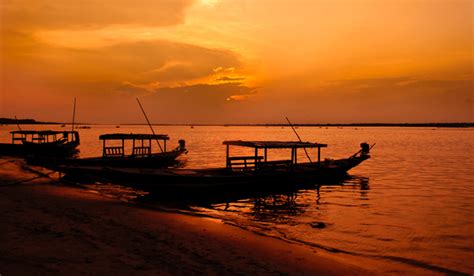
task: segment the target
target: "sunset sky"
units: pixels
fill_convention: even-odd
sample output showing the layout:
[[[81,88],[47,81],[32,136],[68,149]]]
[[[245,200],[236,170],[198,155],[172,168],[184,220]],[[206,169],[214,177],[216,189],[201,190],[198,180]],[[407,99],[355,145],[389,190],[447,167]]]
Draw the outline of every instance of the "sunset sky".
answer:
[[[77,117],[79,121],[94,123],[143,123],[143,117],[134,98],[139,96],[153,123],[284,123],[285,115],[300,123],[399,122],[473,122],[473,0],[200,0],[5,0],[0,2],[0,117],[34,118],[40,120],[67,121],[71,119],[73,97],[77,98]]]

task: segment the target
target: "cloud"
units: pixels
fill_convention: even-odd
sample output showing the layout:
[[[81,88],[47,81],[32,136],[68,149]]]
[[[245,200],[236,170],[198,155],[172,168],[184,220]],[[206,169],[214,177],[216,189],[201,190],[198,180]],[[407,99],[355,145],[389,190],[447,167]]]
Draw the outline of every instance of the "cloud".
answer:
[[[280,98],[269,100],[267,104],[278,110],[289,114],[301,121],[305,118],[317,118],[318,122],[423,122],[472,121],[473,104],[469,102],[472,98],[472,79],[425,79],[406,77],[342,80],[332,82],[294,95],[286,100],[284,105],[277,103],[284,101]]]
[[[239,83],[227,83],[223,84],[202,84],[186,85],[174,87],[163,87],[156,89],[154,93],[143,96],[141,100],[153,121],[167,122],[196,123],[217,122],[226,121],[228,117],[239,113],[239,103],[234,98],[231,102],[227,99],[234,97],[241,97],[235,95],[254,95],[256,92],[256,88],[248,87]]]
[[[129,89],[122,83],[131,83],[138,87],[143,87],[158,83],[163,86],[176,86],[177,84],[202,82],[203,78],[212,77],[214,68],[221,66],[226,67],[237,67],[241,66],[238,56],[230,51],[215,49],[210,49],[193,45],[160,40],[122,43],[104,47],[88,49],[72,49],[53,46],[38,40],[32,34],[15,32],[10,35],[8,39],[0,43],[0,53],[2,66],[9,69],[2,74],[16,75],[15,80],[32,77],[54,86],[62,87],[64,91],[79,90],[84,87],[89,91],[97,85],[95,89],[107,94],[114,91],[116,87],[121,86],[118,90]],[[110,83],[105,88],[102,83]],[[3,84],[9,86],[8,82]]]
[[[217,67],[213,69],[213,72],[218,73],[222,71],[230,72],[234,72],[236,68],[232,67],[226,68],[221,67]]]
[[[43,0],[39,1],[17,0],[2,1],[0,10],[3,23],[16,29],[59,29],[82,28],[94,28],[116,24],[131,24],[151,26],[164,26],[177,24],[183,21],[185,9],[193,2],[190,0],[121,0],[107,1],[85,0],[78,1],[76,0]]]
[[[218,117],[221,108],[228,104],[229,99],[242,99],[242,97],[252,95],[256,93],[256,88],[248,87],[240,83],[225,83],[223,84],[203,84],[187,85],[175,87],[165,87],[156,89],[154,94],[149,96],[149,98],[155,101],[163,101],[167,103],[171,106],[183,107],[189,115],[190,112],[196,116],[203,111],[207,113],[212,112]]]
[[[213,98],[215,101],[224,103],[225,100],[230,96],[238,94],[243,95],[251,94],[255,93],[256,88],[253,88],[245,86],[241,83],[226,83],[224,84],[203,84],[187,85],[175,87],[167,87],[159,88],[155,90],[156,94],[155,95],[160,97],[165,95],[172,94],[177,95],[177,97],[181,97],[190,99],[194,100],[200,98]]]
[[[217,78],[216,81],[221,82],[240,82],[246,79],[245,77],[235,77],[224,76]]]

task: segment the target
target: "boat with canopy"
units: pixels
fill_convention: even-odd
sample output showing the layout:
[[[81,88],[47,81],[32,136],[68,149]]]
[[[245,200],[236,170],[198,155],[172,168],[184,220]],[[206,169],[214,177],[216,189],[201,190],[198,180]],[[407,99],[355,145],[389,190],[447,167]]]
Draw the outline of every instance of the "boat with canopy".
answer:
[[[0,143],[0,155],[15,156],[71,156],[78,152],[77,148],[80,144],[80,137],[78,131],[64,131],[42,130],[19,130],[15,131],[10,131],[12,143]]]
[[[86,166],[61,166],[57,169],[64,173],[70,178],[97,178],[108,181],[127,185],[149,191],[155,191],[165,189],[242,189],[260,188],[264,186],[270,187],[278,185],[291,185],[306,182],[314,182],[326,179],[333,179],[345,176],[349,170],[370,158],[369,152],[371,147],[366,143],[362,143],[359,151],[348,158],[335,160],[331,159],[321,159],[321,148],[327,148],[327,144],[293,141],[288,142],[278,141],[242,141],[224,141],[223,143],[226,147],[226,160],[225,167],[220,168],[200,169],[167,168],[155,169],[125,167],[121,168]],[[298,150],[316,148],[318,153],[315,163],[309,158],[310,162],[298,162]],[[290,155],[288,159],[268,160],[268,151],[275,149],[290,149]],[[230,147],[244,147],[253,149],[254,154],[247,156],[231,156]]]
[[[156,168],[170,165],[181,155],[187,152],[184,140],[179,140],[179,146],[167,152],[167,141],[170,139],[168,135],[162,134],[137,134],[116,133],[112,134],[105,134],[98,136],[102,143],[102,156],[89,158],[79,158],[62,160],[58,160],[57,163],[69,166],[91,166],[99,168],[110,167],[147,168]],[[158,143],[158,147],[153,147],[154,141]],[[158,152],[154,148],[159,148]],[[127,148],[131,149],[127,152]]]

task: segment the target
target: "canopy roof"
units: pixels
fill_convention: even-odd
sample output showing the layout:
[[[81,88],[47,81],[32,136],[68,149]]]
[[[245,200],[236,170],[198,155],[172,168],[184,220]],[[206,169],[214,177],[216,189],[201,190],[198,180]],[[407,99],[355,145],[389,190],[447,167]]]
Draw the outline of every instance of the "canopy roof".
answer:
[[[15,131],[12,131],[9,133],[14,134],[21,134],[30,135],[34,134],[43,135],[51,135],[64,134],[77,133],[77,131],[61,131],[43,130],[38,131],[32,130],[19,130]]]
[[[224,141],[223,144],[226,145],[240,146],[244,147],[259,148],[282,148],[280,149],[287,148],[316,148],[327,147],[327,144],[313,143],[309,142],[289,141],[247,141],[237,140],[235,141]]]
[[[115,133],[113,134],[104,134],[99,136],[100,141],[101,140],[129,140],[133,139],[138,140],[150,140],[148,139],[157,140],[155,139],[162,140],[169,140],[169,139],[168,135],[162,134],[137,134],[129,133],[131,134],[119,133]]]

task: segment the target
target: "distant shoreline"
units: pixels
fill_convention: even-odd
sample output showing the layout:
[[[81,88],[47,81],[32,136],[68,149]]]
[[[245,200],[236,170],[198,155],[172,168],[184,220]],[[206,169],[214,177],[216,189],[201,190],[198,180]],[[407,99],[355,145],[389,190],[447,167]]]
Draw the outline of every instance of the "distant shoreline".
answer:
[[[474,122],[450,122],[448,123],[294,123],[293,126],[298,127],[433,127],[456,128],[470,128],[474,127]],[[262,123],[258,124],[204,124],[182,123],[170,124],[158,123],[151,125],[158,126],[212,126],[235,127],[284,127],[289,125],[287,124],[266,124]],[[22,125],[31,124],[49,124],[54,125],[63,124],[70,125],[70,123],[58,122],[43,122],[32,119],[22,119],[0,118],[0,124],[7,125],[14,125],[18,124]],[[130,125],[130,126],[137,125],[147,125],[143,123],[107,124],[97,123],[85,123],[79,122],[74,125],[121,125],[125,126]]]
[[[474,123],[358,123],[340,124],[336,123],[318,124],[306,124],[294,123],[293,126],[298,127],[439,127],[462,128],[467,128],[474,127]],[[288,124],[151,124],[158,126],[212,126],[235,127],[288,127]],[[122,125],[147,125],[145,124],[119,124]]]
[[[5,118],[0,118],[0,124],[10,125],[11,124],[15,125],[16,124],[24,125],[25,124],[61,124],[63,123],[53,122],[45,122],[37,121],[33,119],[23,119]]]

